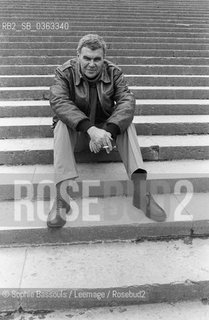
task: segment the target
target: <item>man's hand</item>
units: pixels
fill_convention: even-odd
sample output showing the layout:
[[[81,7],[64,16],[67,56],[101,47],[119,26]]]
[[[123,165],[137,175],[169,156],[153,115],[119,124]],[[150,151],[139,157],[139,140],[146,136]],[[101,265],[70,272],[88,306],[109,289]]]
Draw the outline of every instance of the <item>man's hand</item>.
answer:
[[[101,147],[102,146],[98,145],[91,140],[90,139],[89,145],[90,151],[96,153],[98,153],[100,151]]]
[[[103,129],[100,129],[94,126],[91,126],[87,131],[90,137],[90,141],[89,146],[91,151],[96,153],[100,151],[100,149],[104,146],[108,146],[108,148],[106,150],[108,154],[111,150],[112,152],[112,146],[111,139],[112,141],[111,133],[110,133]]]

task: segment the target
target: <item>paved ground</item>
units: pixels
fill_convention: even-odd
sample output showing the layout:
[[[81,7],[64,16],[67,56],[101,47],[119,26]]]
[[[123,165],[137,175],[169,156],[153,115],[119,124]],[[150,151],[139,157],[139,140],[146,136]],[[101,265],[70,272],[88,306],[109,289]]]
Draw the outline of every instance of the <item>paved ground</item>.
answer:
[[[102,288],[123,286],[142,285],[153,283],[163,284],[184,281],[189,278],[192,281],[202,281],[209,280],[209,239],[194,239],[189,244],[185,240],[154,242],[147,241],[140,243],[123,242],[115,243],[91,244],[64,246],[42,246],[38,247],[0,248],[0,268],[1,288],[55,288]]]
[[[189,242],[185,240],[161,241],[154,242],[146,241],[138,243],[127,242],[113,243],[52,246],[5,248],[0,248],[0,277],[1,281],[0,302],[0,310],[18,310],[19,306],[28,311],[40,310],[51,311],[66,308],[90,307],[137,304],[145,302],[149,304],[163,302],[175,302],[185,300],[206,299],[209,295],[208,285],[209,281],[209,239],[194,239]]]
[[[144,305],[136,306],[120,307],[108,308],[86,309],[81,309],[47,313],[41,313],[41,312],[34,314],[30,313],[16,313],[5,315],[7,314],[0,313],[0,320],[35,320],[42,319],[47,320],[51,319],[56,320],[65,320],[69,319],[76,320],[82,320],[86,319],[97,320],[141,320],[185,320],[186,318],[190,320],[209,320],[209,306],[199,301],[194,302],[171,304],[160,304]]]

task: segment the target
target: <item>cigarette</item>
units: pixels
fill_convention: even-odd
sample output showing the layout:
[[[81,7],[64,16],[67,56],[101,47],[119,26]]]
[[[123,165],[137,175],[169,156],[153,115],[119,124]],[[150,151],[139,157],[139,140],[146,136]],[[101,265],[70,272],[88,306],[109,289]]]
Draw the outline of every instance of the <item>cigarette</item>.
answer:
[[[110,146],[107,145],[103,146],[103,149],[109,149],[109,147]],[[116,146],[111,147],[114,149],[116,149]]]

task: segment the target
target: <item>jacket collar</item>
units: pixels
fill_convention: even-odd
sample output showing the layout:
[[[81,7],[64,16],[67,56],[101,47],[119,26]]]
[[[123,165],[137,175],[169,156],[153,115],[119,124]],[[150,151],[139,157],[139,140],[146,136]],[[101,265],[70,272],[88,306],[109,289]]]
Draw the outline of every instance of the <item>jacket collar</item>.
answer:
[[[110,83],[111,81],[110,77],[107,71],[107,64],[105,59],[104,62],[102,70],[101,76],[99,80],[99,81],[103,81],[105,83]],[[83,80],[84,78],[80,71],[80,66],[78,60],[76,60],[75,69],[75,84],[77,87],[80,83],[82,78]]]

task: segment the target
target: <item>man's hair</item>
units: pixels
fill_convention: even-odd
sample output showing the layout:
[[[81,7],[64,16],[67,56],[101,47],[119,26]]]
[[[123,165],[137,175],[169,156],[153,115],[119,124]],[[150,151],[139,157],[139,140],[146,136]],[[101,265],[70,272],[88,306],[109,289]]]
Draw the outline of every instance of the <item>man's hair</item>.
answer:
[[[103,38],[100,36],[96,34],[88,34],[81,38],[78,44],[77,51],[78,54],[80,54],[81,50],[83,47],[87,47],[92,50],[103,49],[104,56],[106,53],[106,44]]]

